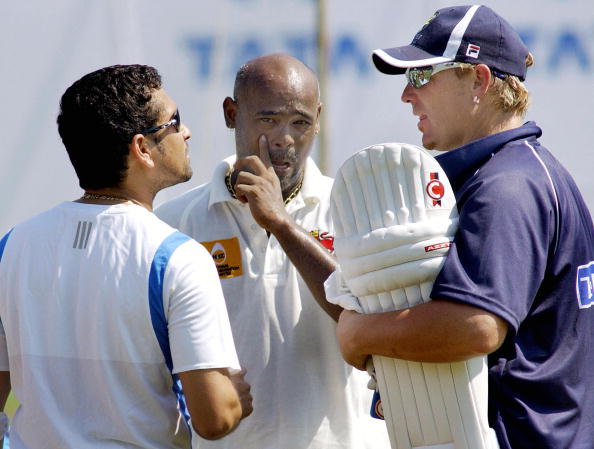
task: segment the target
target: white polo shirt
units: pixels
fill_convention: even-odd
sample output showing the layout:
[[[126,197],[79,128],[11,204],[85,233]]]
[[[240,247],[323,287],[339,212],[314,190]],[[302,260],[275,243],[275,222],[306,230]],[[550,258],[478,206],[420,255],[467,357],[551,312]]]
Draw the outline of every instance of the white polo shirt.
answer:
[[[13,393],[20,404],[12,422],[10,444],[13,449],[26,448],[190,448],[190,432],[184,416],[185,406],[176,373],[190,370],[223,367],[239,368],[221,289],[212,260],[201,245],[162,222],[154,214],[139,206],[128,204],[108,206],[66,202],[19,225],[0,241],[0,370],[10,370]]]
[[[384,423],[368,416],[372,392],[365,387],[369,376],[348,366],[341,357],[335,334],[335,323],[320,307],[274,236],[268,238],[266,232],[254,220],[247,205],[230,197],[224,182],[225,173],[235,160],[232,156],[216,167],[211,183],[200,186],[158,208],[156,213],[163,220],[199,241],[211,252],[219,271],[240,363],[247,370],[246,379],[252,386],[254,411],[233,433],[221,440],[210,442],[200,440],[199,448],[260,449],[339,449],[390,448]],[[308,159],[302,189],[287,206],[287,210],[299,225],[322,240],[323,244],[331,246],[333,231],[329,210],[329,202],[332,180],[322,175],[313,161]]]

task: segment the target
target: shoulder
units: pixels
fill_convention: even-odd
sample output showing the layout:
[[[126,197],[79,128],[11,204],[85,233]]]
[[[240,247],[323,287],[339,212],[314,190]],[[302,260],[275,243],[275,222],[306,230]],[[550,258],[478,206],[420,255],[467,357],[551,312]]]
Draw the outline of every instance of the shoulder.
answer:
[[[202,267],[212,265],[213,261],[211,256],[205,247],[189,236],[181,232],[177,231],[167,237],[161,246],[166,249],[169,247],[168,251],[173,255],[175,255],[174,260],[177,264],[187,265],[188,263],[193,264],[197,264]]]
[[[193,210],[207,207],[210,197],[211,184],[207,183],[190,190],[176,198],[166,202],[156,208],[155,213],[161,220],[176,228],[180,227],[184,220]]]
[[[158,278],[163,278],[167,272],[170,279],[189,276],[196,276],[200,279],[204,278],[206,271],[212,271],[212,258],[203,246],[190,236],[169,225],[153,215],[154,219],[152,222],[148,220],[143,224],[146,231],[145,246],[153,248],[149,251],[151,262],[151,276]]]
[[[551,174],[558,163],[547,150],[540,146],[537,140],[522,140],[511,142],[503,147],[497,152],[480,168],[466,190],[467,193],[475,193],[479,190],[492,205],[502,205],[507,204],[510,208],[512,204],[549,203],[554,202],[555,194],[555,188]]]
[[[538,245],[547,245],[553,241],[556,231],[556,219],[559,207],[556,183],[551,174],[557,163],[552,158],[549,162],[550,153],[539,145],[535,139],[510,142],[497,151],[472,177],[457,194],[457,202],[460,214],[460,232],[466,235],[469,242],[475,242],[481,249],[486,245],[494,245],[498,248],[524,248],[525,254],[532,254]],[[542,236],[538,241],[534,240],[535,235]]]
[[[15,225],[12,229],[8,230],[0,235],[0,240],[6,243],[9,237],[13,240],[18,236],[22,235],[30,237],[44,235],[50,230],[54,229],[60,226],[60,218],[70,205],[75,203],[68,202],[64,202],[45,211],[31,217]]]
[[[315,163],[311,158],[308,158],[305,170],[302,189],[302,193],[305,198],[316,198],[322,203],[327,203],[329,200],[334,180],[330,177],[323,175]]]

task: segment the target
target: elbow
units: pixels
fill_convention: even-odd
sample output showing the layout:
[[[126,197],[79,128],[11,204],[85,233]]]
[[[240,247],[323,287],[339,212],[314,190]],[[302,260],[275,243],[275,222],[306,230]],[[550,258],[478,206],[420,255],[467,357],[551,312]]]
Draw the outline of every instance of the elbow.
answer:
[[[495,315],[491,314],[480,315],[475,323],[475,327],[476,333],[475,338],[472,339],[474,347],[473,352],[477,355],[487,355],[497,350],[502,344],[507,333],[508,327],[507,323],[502,319]]]
[[[194,429],[198,435],[202,438],[206,440],[217,440],[224,437],[233,430],[235,426],[227,425],[221,425],[217,426],[208,426],[210,427],[202,426],[195,426]]]
[[[225,436],[234,430],[241,420],[241,407],[238,403],[236,408],[229,410],[225,413],[219,413],[218,416],[212,416],[208,419],[198,423],[193,423],[194,431],[202,438],[208,440],[216,440]]]

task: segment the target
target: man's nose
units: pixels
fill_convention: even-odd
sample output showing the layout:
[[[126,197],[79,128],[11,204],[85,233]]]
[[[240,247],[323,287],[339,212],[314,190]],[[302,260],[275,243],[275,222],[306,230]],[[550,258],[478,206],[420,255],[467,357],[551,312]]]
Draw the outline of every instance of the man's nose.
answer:
[[[414,91],[415,88],[410,85],[411,84],[407,82],[407,83],[403,90],[401,97],[401,101],[406,103],[410,103],[413,95]]]
[[[288,149],[294,145],[294,140],[291,131],[290,127],[287,123],[287,125],[279,125],[274,131],[270,137],[271,143],[271,147],[275,149]]]
[[[191,130],[183,123],[181,124],[182,128],[182,135],[183,135],[185,140],[187,140],[191,138],[192,134]]]

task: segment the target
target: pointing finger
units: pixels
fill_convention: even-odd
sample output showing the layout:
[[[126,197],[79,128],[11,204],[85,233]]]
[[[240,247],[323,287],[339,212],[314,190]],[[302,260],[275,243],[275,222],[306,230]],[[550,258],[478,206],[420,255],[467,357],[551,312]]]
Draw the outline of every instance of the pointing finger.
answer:
[[[265,135],[261,135],[258,140],[259,148],[259,156],[266,168],[271,168],[272,164],[269,153],[269,147],[267,139]]]

